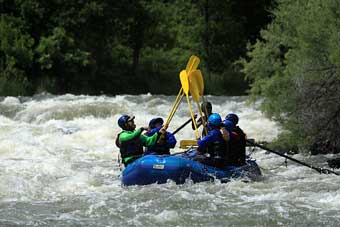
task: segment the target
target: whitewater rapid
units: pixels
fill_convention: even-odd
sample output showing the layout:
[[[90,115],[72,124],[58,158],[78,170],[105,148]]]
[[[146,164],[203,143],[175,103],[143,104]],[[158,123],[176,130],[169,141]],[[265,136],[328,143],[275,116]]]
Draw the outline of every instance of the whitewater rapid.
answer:
[[[247,183],[240,181],[234,181],[227,184],[208,183],[177,185],[172,182],[164,185],[152,185],[140,187],[122,187],[120,181],[120,168],[117,161],[118,150],[115,144],[116,135],[120,132],[117,121],[122,114],[134,114],[137,127],[147,126],[150,119],[154,117],[167,118],[176,96],[166,96],[146,94],[137,96],[126,95],[112,96],[81,96],[69,95],[55,96],[47,94],[42,94],[32,97],[2,97],[0,104],[0,226],[299,226],[340,226],[340,177],[333,175],[320,175],[315,171],[288,161],[287,167],[284,158],[259,150],[252,152],[252,157],[256,159],[263,172],[263,179],[257,182]],[[221,114],[223,118],[230,112],[237,113],[240,118],[239,124],[249,138],[253,138],[257,141],[272,141],[281,130],[279,126],[267,118],[259,111],[258,104],[247,106],[245,97],[207,96],[205,98],[213,104],[213,111]],[[187,103],[183,100],[169,126],[169,131],[173,131],[190,118]],[[309,157],[298,154],[292,157],[322,167],[326,167],[326,159],[333,155]],[[195,138],[194,132],[189,125],[175,135],[178,140]],[[191,103],[197,113],[196,103]],[[174,151],[179,151],[178,144]]]

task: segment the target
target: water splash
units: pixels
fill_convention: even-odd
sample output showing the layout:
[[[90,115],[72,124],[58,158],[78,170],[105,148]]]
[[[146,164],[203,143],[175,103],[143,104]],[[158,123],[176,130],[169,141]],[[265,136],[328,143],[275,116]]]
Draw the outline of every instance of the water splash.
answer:
[[[120,172],[117,161],[118,150],[114,143],[115,137],[120,131],[116,121],[121,115],[127,113],[135,115],[136,126],[146,126],[151,118],[158,116],[167,118],[176,96],[159,96],[149,94],[136,96],[122,95],[112,97],[104,96],[77,96],[73,95],[53,96],[46,93],[32,97],[19,98],[5,97],[0,103],[0,226],[78,226],[250,226],[321,226],[336,226],[340,224],[338,186],[340,182],[337,176],[321,175],[312,170],[289,162],[286,168],[283,158],[261,151],[254,152],[253,156],[263,169],[264,180],[247,184],[240,181],[232,181],[227,184],[213,183],[192,184],[189,180],[186,184],[178,186],[172,182],[164,185],[152,185],[141,187],[122,187],[119,179]],[[213,105],[213,111],[221,114],[223,118],[230,112],[237,113],[240,118],[239,124],[250,137],[259,140],[273,140],[281,130],[275,123],[264,117],[258,108],[258,104],[246,106],[246,97],[205,96]],[[170,125],[169,131],[173,131],[190,117],[187,105],[183,100]],[[176,134],[177,140],[194,138],[194,132],[189,125]],[[313,158],[302,156],[295,157],[319,165],[325,164],[325,160],[320,157]]]

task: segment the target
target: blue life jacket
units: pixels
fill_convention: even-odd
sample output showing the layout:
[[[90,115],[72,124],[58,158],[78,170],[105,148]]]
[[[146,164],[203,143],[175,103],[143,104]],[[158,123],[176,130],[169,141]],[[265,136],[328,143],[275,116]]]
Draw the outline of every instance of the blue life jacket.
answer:
[[[165,139],[159,143],[158,142],[155,144],[147,148],[144,154],[146,155],[151,154],[157,154],[159,155],[170,154],[170,148],[174,148],[177,142],[173,134],[169,132],[166,132]],[[153,134],[158,132],[162,127],[163,126],[160,126],[151,130],[146,133],[147,136],[152,136]]]

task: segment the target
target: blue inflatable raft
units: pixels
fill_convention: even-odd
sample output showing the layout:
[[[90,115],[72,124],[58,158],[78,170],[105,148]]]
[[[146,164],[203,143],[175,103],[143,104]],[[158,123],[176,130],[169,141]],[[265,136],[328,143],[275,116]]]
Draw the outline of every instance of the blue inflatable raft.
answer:
[[[182,184],[189,180],[193,181],[194,183],[206,181],[212,181],[216,179],[220,180],[222,182],[227,182],[235,178],[245,178],[253,180],[261,176],[261,172],[255,160],[248,158],[245,165],[240,167],[230,166],[220,169],[197,162],[192,160],[193,152],[177,155],[147,155],[135,161],[124,169],[122,173],[122,183],[127,186],[132,185],[146,185],[156,183],[160,184],[165,183],[171,180],[178,184]]]

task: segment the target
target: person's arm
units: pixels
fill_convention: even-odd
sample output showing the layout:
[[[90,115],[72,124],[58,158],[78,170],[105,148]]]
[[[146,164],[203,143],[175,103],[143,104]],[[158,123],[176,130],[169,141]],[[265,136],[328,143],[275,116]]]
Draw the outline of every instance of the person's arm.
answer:
[[[140,128],[132,132],[133,131],[124,131],[120,134],[119,139],[119,143],[121,144],[123,142],[131,140],[141,135],[141,134],[144,129],[143,127],[141,128]]]
[[[221,128],[222,137],[225,141],[229,141],[230,139],[230,135],[226,128],[224,127]]]
[[[167,133],[167,137],[166,146],[169,148],[174,148],[177,142],[174,135],[172,133],[168,132]]]
[[[142,134],[141,133],[140,138],[144,146],[148,147],[154,145],[157,141],[159,132],[156,133],[155,133],[151,136],[147,136]]]
[[[198,147],[199,145],[198,149],[201,150],[203,149],[210,144],[212,139],[214,135],[213,136],[213,131],[211,131],[202,139],[198,139],[197,141]]]
[[[160,130],[162,126],[160,126],[156,128],[150,130],[145,133],[146,136],[151,136],[156,133]]]

